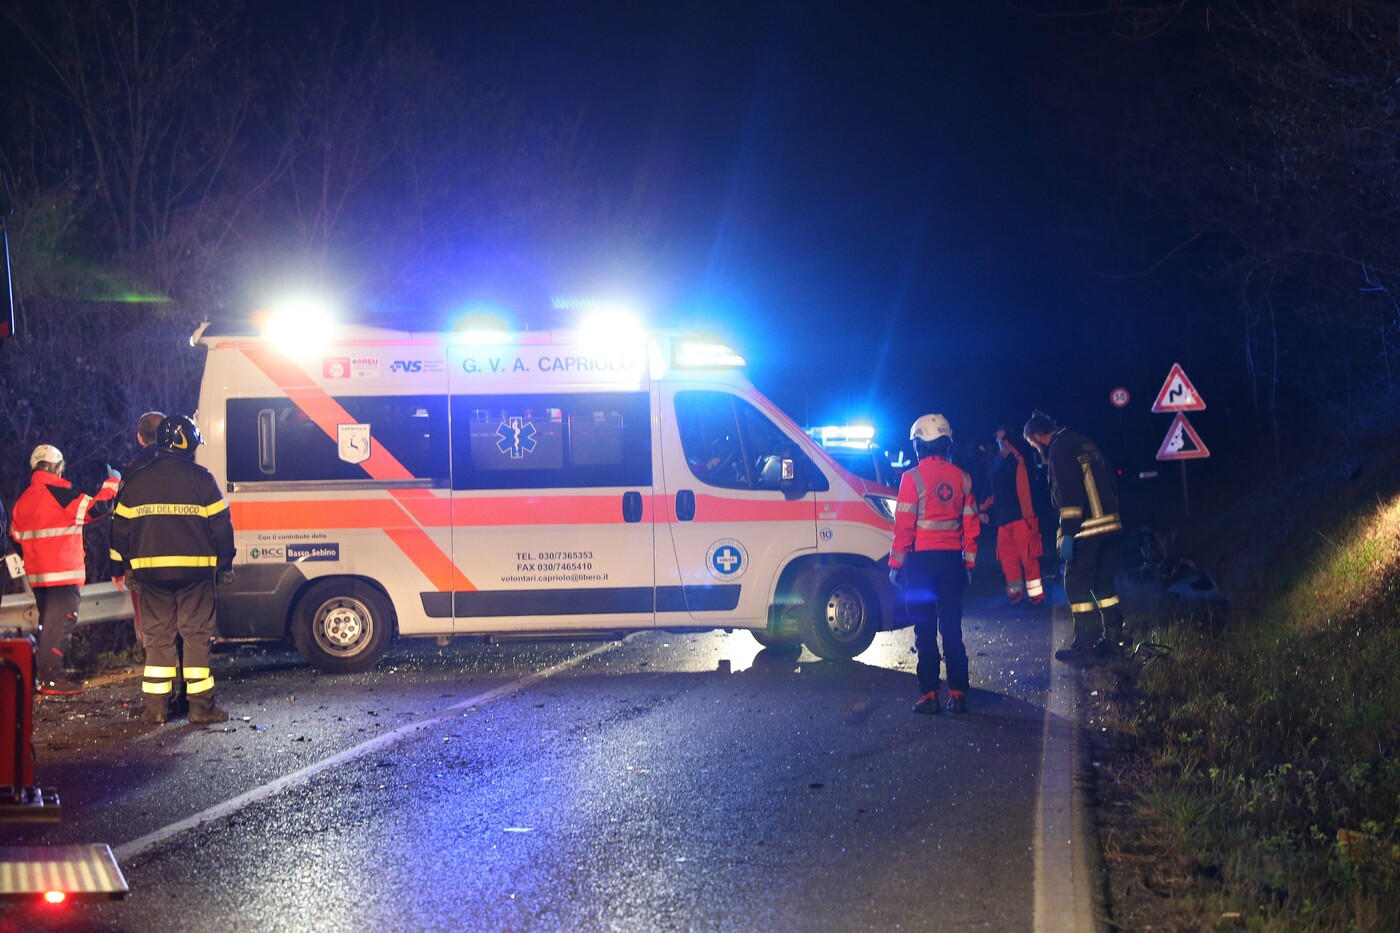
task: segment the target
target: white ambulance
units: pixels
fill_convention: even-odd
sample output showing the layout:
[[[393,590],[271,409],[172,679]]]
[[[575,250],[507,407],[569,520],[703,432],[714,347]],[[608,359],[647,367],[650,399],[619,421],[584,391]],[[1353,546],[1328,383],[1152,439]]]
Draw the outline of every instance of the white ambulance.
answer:
[[[291,638],[307,661],[325,672],[358,672],[377,662],[394,636],[517,639],[615,637],[640,630],[750,629],[763,644],[800,641],[822,658],[852,658],[867,649],[878,630],[895,627],[894,594],[886,579],[895,492],[847,473],[745,380],[742,359],[725,347],[680,335],[609,335],[604,344],[572,331],[453,335],[345,325],[289,347],[253,332],[204,324],[191,341],[208,349],[196,419],[207,443],[198,456],[225,489],[237,537],[236,580],[219,592],[219,632],[224,639]]]

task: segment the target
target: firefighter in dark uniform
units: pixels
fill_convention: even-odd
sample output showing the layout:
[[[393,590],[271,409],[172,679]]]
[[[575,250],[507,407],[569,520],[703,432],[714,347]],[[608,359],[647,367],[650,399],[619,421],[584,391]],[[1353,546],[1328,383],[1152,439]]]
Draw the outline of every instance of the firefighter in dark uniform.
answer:
[[[1024,426],[1023,435],[1043,456],[1048,468],[1053,503],[1060,513],[1056,548],[1065,565],[1064,584],[1074,623],[1073,644],[1054,653],[1058,661],[1078,665],[1099,659],[1123,656],[1123,613],[1114,579],[1117,569],[1117,551],[1122,530],[1116,481],[1098,446],[1087,437],[1058,426],[1048,415],[1036,410]]]
[[[194,463],[195,449],[204,442],[191,418],[173,414],[160,423],[154,457],[140,458],[128,474],[117,500],[112,533],[112,560],[124,570],[127,584],[137,591],[146,657],[143,685],[144,702],[141,718],[152,725],[165,722],[176,676],[183,670],[191,724],[227,721],[228,713],[214,705],[214,680],[210,668],[210,646],[215,634],[215,582],[232,583],[235,551],[233,529],[228,506],[210,472]],[[183,665],[176,643],[177,634],[183,642]]]

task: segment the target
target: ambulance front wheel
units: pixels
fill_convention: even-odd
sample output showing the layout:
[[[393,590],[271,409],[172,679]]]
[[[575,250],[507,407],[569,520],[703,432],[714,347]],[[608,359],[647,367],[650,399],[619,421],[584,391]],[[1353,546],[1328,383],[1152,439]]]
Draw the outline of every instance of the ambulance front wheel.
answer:
[[[292,625],[293,640],[298,651],[309,664],[326,673],[354,673],[368,669],[380,659],[387,649],[392,628],[390,603],[378,590],[360,580],[346,579],[320,581],[313,585],[298,602]]]
[[[814,655],[827,660],[850,660],[864,652],[873,642],[880,619],[880,606],[876,592],[866,575],[852,568],[834,568],[823,571],[811,581],[805,593],[801,640]]]

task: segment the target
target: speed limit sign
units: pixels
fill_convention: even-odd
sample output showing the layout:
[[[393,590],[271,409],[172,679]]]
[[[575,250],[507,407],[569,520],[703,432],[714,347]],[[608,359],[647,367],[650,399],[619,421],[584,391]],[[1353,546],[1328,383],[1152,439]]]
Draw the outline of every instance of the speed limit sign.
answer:
[[[1110,394],[1110,400],[1113,406],[1119,408],[1123,408],[1128,404],[1130,397],[1128,390],[1122,387],[1115,387]]]

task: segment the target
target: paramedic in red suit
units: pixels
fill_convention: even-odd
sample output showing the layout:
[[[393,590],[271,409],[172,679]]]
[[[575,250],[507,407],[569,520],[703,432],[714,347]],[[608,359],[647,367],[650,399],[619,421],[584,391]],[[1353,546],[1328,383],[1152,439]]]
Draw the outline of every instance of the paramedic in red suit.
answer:
[[[981,505],[982,511],[987,512],[997,529],[996,555],[1005,575],[1008,601],[1011,605],[1020,604],[1025,597],[1033,606],[1042,604],[1045,598],[1039,562],[1042,552],[1041,536],[1032,501],[1028,471],[1024,457],[1016,445],[1008,428],[1002,425],[994,434],[998,452],[990,472],[991,495]]]
[[[951,462],[952,434],[947,418],[940,414],[927,414],[912,424],[910,436],[918,464],[902,476],[897,500],[893,541],[889,561],[891,582],[897,584],[903,570],[906,599],[914,615],[918,678],[921,697],[914,707],[915,713],[934,714],[940,712],[939,694],[940,636],[949,689],[948,711],[966,712],[965,696],[969,686],[969,663],[963,640],[961,601],[967,578],[976,561],[976,545],[980,524],[969,475]]]
[[[95,497],[79,492],[63,476],[66,466],[63,455],[55,446],[44,444],[35,448],[30,457],[31,484],[16,502],[12,519],[11,536],[19,546],[24,560],[26,578],[33,592],[39,615],[40,632],[36,656],[36,672],[40,695],[69,696],[80,694],[84,688],[65,673],[63,652],[77,622],[81,587],[86,581],[83,538],[83,525],[111,513],[121,475],[109,467],[108,476]]]

